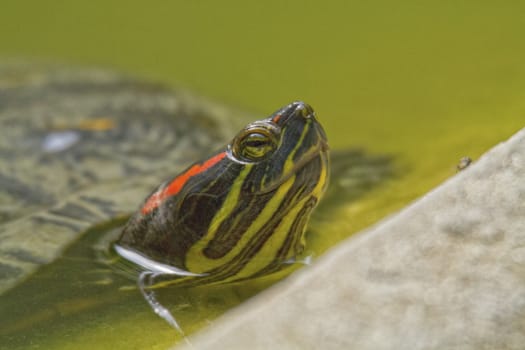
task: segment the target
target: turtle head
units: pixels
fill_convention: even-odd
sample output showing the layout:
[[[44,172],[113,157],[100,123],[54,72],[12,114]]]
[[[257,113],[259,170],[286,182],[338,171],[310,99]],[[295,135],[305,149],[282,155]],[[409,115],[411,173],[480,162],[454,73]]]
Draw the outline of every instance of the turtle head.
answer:
[[[268,118],[251,123],[241,130],[225,148],[205,161],[194,164],[181,174],[161,185],[148,197],[142,207],[128,222],[117,245],[154,261],[195,273],[208,275],[218,281],[252,277],[269,273],[279,269],[282,263],[302,252],[305,227],[311,212],[324,192],[328,181],[328,150],[326,136],[311,107],[303,102],[294,102],[277,111]]]
[[[253,174],[245,179],[250,185],[250,191],[256,193],[268,192],[276,189],[293,176],[301,172],[303,167],[310,163],[314,164],[319,163],[318,168],[327,167],[327,153],[328,149],[326,135],[322,127],[317,121],[313,109],[308,105],[302,102],[294,102],[275,112],[269,118],[251,123],[241,130],[228,146],[227,154],[232,161],[241,163],[252,169]],[[311,172],[297,179],[298,183],[307,184],[313,184],[321,181],[326,182],[326,178],[320,179],[315,172]]]

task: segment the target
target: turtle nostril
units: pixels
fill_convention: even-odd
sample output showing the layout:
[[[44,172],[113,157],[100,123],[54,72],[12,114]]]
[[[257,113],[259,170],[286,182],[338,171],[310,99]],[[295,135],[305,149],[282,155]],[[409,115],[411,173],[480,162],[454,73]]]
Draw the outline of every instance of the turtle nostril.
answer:
[[[292,102],[292,107],[296,112],[300,112],[301,114],[304,118],[308,118],[312,117],[316,114],[315,113],[313,109],[310,105],[302,101]]]
[[[302,118],[306,120],[311,119],[315,119],[315,113],[312,107],[306,103],[301,101],[296,101],[287,105],[281,109],[275,112],[271,117],[272,122],[282,125],[286,124],[288,120],[297,118]]]

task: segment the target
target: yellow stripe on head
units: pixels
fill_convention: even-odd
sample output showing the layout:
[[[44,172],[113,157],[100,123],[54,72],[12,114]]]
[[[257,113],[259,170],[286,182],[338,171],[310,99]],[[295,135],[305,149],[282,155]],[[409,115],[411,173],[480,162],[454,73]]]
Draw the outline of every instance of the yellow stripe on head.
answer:
[[[195,273],[200,273],[210,269],[210,264],[209,259],[204,256],[203,251],[211,239],[215,236],[220,225],[223,221],[230,216],[231,212],[239,200],[239,196],[241,195],[241,190],[244,180],[253,166],[247,164],[234,181],[226,198],[223,204],[213,218],[206,235],[199,240],[191,247],[186,255],[185,264],[189,271],[195,271]]]
[[[256,220],[251,223],[249,227],[244,233],[241,238],[230,252],[220,259],[210,259],[204,256],[202,251],[207,243],[212,239],[216,231],[208,236],[205,241],[200,241],[191,248],[187,256],[186,265],[189,271],[197,273],[206,272],[215,268],[225,265],[245,248],[253,235],[259,232],[263,226],[269,224],[273,216],[275,216],[275,211],[279,206],[285,195],[293,183],[294,178],[291,178],[278,188],[276,192],[257,217]],[[224,217],[219,217],[218,221],[224,220]]]

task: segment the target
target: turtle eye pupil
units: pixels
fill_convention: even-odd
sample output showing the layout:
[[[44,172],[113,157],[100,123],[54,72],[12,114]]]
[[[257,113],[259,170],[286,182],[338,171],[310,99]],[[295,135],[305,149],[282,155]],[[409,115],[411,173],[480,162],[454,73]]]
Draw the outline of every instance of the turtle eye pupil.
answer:
[[[258,161],[263,159],[270,154],[276,149],[277,145],[274,137],[267,132],[262,130],[253,130],[243,135],[234,143],[234,152],[238,158],[244,161]]]
[[[261,149],[267,146],[268,146],[269,141],[267,136],[259,133],[252,133],[254,134],[249,134],[244,140],[244,146],[248,148],[253,148],[258,149],[256,148],[261,148]]]

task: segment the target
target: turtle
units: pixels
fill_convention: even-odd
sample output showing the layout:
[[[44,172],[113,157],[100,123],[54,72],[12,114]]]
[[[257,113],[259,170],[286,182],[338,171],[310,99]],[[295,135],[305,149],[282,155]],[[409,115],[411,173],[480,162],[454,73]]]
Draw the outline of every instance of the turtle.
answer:
[[[333,165],[329,165],[327,137],[312,108],[304,102],[294,102],[244,127],[240,111],[214,103],[181,89],[175,90],[100,68],[85,68],[27,63],[5,63],[0,65],[0,126],[3,136],[0,140],[0,295],[28,278],[41,267],[51,263],[92,227],[116,220],[127,222],[117,230],[118,236],[107,248],[123,264],[131,263],[138,272],[139,288],[152,308],[173,326],[180,329],[171,314],[155,298],[155,289],[174,284],[189,286],[251,279],[278,271],[290,264],[300,262],[305,250],[304,231],[310,215],[326,190],[331,168],[332,182],[326,196],[341,196],[341,184],[345,182],[347,198],[354,198],[391,175],[390,157],[370,156],[359,150],[331,152]],[[241,240],[245,231],[263,239]]]
[[[267,275],[297,261],[304,250],[304,232],[310,215],[327,188],[329,175],[329,153],[326,135],[312,108],[299,100],[281,108],[265,119],[248,124],[222,149],[205,160],[192,165],[180,174],[162,184],[149,195],[140,208],[128,221],[114,247],[118,254],[144,268],[139,277],[139,288],[155,312],[168,321],[173,327],[182,332],[175,319],[156,299],[150,288],[175,284],[187,286],[238,281]],[[164,282],[158,282],[159,277],[164,277]]]

